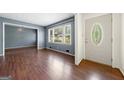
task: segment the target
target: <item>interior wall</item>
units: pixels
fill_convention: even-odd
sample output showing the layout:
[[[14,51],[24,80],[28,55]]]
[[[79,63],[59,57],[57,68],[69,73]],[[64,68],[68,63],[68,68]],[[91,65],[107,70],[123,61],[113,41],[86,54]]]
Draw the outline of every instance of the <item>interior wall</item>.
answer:
[[[115,68],[120,68],[122,64],[121,63],[121,46],[120,48],[121,44],[121,34],[122,28],[121,30],[122,27],[121,26],[122,22],[121,24],[122,19],[121,14],[117,13],[113,14],[112,15],[112,31],[113,29],[112,33],[113,32],[112,34],[113,38],[112,36],[113,40],[112,39],[113,43],[113,46],[112,44],[113,48],[112,47],[113,54],[112,52],[113,59],[112,66]]]
[[[4,42],[3,37],[4,37],[3,34],[3,22],[15,24],[20,25],[29,26],[35,28],[37,28],[39,30],[38,35],[38,39],[39,43],[38,41],[39,45],[39,48],[44,48],[45,46],[45,39],[44,35],[45,37],[45,32],[44,27],[32,24],[24,22],[19,21],[6,18],[0,17],[0,56],[2,56],[4,51],[3,50],[3,43],[4,45],[3,40]]]
[[[120,51],[121,55],[121,62],[122,66],[120,68],[124,76],[124,14],[121,14],[122,18],[121,25],[122,23],[121,27],[122,25],[121,38],[121,53]]]
[[[84,26],[85,28],[84,24],[85,26],[83,19],[83,15],[81,14],[76,14],[75,17],[75,64],[78,65],[80,64],[81,60],[85,58],[85,43],[84,45],[85,40],[85,36],[84,33],[85,35],[84,28],[85,30]]]
[[[74,49],[75,51],[75,43],[74,38],[75,40],[74,32],[75,34],[74,27],[74,18],[73,17],[65,20],[63,20],[54,24],[50,25],[46,27],[46,29],[45,33],[46,31],[45,36],[46,38],[45,39],[46,45],[45,43],[46,48],[48,48],[60,51],[71,54],[72,55],[76,54],[75,53]],[[72,29],[71,27],[72,30],[71,35],[72,42],[71,40],[71,45],[61,44],[49,43],[48,40],[48,29],[54,27],[59,26],[65,24],[69,24],[67,23],[71,24]],[[69,50],[69,52],[66,52],[66,50]]]
[[[33,29],[26,28],[22,27],[13,26],[5,25],[5,48],[7,49],[16,48],[29,47],[33,46],[37,46],[37,30]]]

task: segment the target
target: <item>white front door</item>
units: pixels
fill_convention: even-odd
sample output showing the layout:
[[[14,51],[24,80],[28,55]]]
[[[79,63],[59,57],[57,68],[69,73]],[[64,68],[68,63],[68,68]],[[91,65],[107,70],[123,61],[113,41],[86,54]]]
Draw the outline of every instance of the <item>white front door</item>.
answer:
[[[85,43],[86,43],[85,46],[85,51],[86,59],[89,60],[90,60],[104,64],[111,65],[112,65],[111,60],[112,62],[111,58],[112,60],[112,23],[111,18],[112,20],[112,15],[110,14],[106,15],[104,15],[102,16],[96,17],[89,19],[88,18],[85,22],[85,40],[86,38]]]

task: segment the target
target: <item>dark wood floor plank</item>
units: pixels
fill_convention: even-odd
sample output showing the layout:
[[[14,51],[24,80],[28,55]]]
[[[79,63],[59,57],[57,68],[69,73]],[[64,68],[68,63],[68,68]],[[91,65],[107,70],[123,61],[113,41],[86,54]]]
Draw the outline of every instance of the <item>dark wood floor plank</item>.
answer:
[[[21,49],[7,50],[6,53],[5,57],[0,57],[0,75],[1,77],[10,76],[15,80],[86,80],[86,79],[90,80],[94,79],[101,80],[124,80],[124,78],[118,69],[113,69],[112,67],[96,63],[89,61],[83,60],[78,67],[74,63],[74,58],[75,57],[64,54],[50,50],[44,49],[39,51],[34,48],[23,48],[25,49]]]

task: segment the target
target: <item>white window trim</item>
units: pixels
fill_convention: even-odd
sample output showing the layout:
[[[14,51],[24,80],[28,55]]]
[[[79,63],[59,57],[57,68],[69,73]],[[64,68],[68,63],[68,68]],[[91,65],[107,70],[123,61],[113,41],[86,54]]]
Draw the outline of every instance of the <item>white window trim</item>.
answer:
[[[71,32],[69,33],[71,34],[67,34],[65,35],[65,30],[66,26],[68,26],[69,25],[71,30],[72,31],[72,27],[70,23],[66,24],[54,27],[48,29],[48,43],[56,44],[67,45],[72,45],[72,32]],[[57,28],[62,27],[64,26],[64,32],[63,30],[64,39],[62,43],[54,42],[54,30]],[[69,44],[65,43],[65,37],[66,36],[69,35],[70,35],[70,43]],[[53,32],[53,41],[51,43],[50,40],[50,30],[52,30]]]
[[[64,28],[69,25],[70,26],[70,30],[71,30],[70,34],[67,34],[65,35],[65,31],[64,31],[64,37],[68,35],[70,35],[70,44],[66,44],[66,45],[72,45],[72,25],[71,24],[66,24]],[[65,40],[65,37],[64,40]],[[65,30],[65,29],[64,29]]]

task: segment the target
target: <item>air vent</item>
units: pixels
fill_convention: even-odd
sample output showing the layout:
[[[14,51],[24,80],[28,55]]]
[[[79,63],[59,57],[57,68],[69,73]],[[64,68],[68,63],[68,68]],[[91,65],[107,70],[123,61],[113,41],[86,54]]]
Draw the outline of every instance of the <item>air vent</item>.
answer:
[[[66,52],[69,52],[69,50],[66,50]]]

